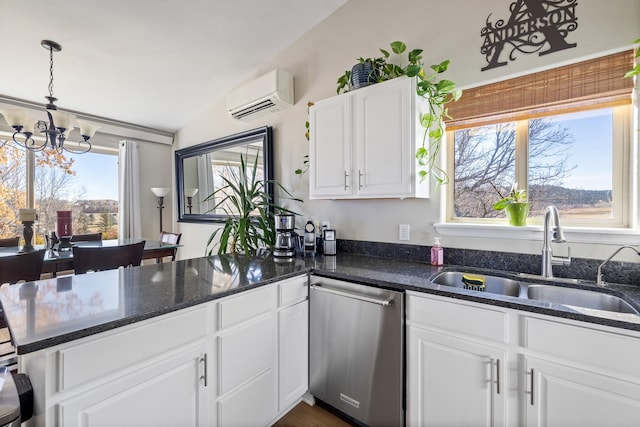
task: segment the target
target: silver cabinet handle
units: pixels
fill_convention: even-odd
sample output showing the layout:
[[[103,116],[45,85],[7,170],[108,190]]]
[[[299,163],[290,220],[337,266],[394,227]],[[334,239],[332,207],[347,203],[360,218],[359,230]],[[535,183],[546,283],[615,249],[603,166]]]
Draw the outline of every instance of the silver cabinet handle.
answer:
[[[531,378],[530,397],[530,405],[533,406],[534,406],[534,379],[535,375],[534,370],[535,369],[531,368],[530,373]]]
[[[501,392],[500,389],[500,359],[496,359],[496,392],[499,396]]]
[[[358,179],[358,187],[360,191],[363,188],[362,181],[363,174],[359,169],[358,174],[359,174]]]
[[[208,386],[207,376],[208,377],[207,371],[208,369],[207,357],[207,353],[204,353],[202,357],[200,358],[200,362],[203,363],[203,374],[200,378],[204,383],[204,387]]]
[[[347,171],[344,171],[344,190],[347,190],[348,186],[348,180],[349,174],[348,176]]]
[[[361,294],[328,287],[317,284],[312,284],[310,289],[323,292],[355,299],[366,302],[377,304],[386,307],[393,305],[394,300],[393,296],[387,299],[381,299]]]

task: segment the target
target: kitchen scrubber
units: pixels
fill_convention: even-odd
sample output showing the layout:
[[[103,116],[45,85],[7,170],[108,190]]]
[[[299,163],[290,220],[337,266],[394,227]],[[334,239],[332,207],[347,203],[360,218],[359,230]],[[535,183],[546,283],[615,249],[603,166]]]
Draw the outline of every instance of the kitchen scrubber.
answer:
[[[479,291],[485,291],[485,279],[480,276],[475,276],[464,274],[462,277],[462,281],[464,289]]]

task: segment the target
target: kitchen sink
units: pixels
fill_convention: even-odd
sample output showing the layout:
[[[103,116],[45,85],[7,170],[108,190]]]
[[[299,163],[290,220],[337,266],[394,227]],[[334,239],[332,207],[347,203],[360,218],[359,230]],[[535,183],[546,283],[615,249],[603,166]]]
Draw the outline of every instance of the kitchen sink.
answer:
[[[434,274],[430,279],[430,281],[435,284],[459,288],[465,288],[469,289],[462,281],[463,275],[467,275],[484,279],[485,289],[484,287],[484,292],[511,296],[519,296],[520,292],[520,285],[518,281],[512,279],[482,274],[471,273],[467,273],[456,271],[445,271]]]
[[[484,280],[485,287],[483,291],[487,293],[516,297],[548,303],[619,313],[640,315],[640,311],[623,299],[609,293],[592,290],[568,287],[552,284],[544,284],[539,281],[535,282],[531,280],[519,280],[514,275],[514,278],[495,276],[488,274],[451,270],[434,273],[429,280],[434,284],[464,289],[479,290],[477,287],[465,285],[462,279],[466,275],[472,278],[478,278]],[[530,279],[536,277],[530,275]]]
[[[639,314],[638,310],[622,299],[614,295],[601,292],[573,288],[569,288],[550,285],[539,285],[533,284],[528,286],[527,295],[529,299],[552,303],[621,313],[626,313]]]

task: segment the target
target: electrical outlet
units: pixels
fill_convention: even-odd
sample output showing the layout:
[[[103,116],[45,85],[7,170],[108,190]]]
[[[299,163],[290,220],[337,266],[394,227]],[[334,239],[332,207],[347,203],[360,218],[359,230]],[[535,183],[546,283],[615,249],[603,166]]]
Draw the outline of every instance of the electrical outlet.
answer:
[[[331,229],[330,224],[330,222],[328,221],[322,221],[321,225],[323,229],[324,228]]]
[[[399,240],[404,241],[409,241],[410,239],[410,225],[408,224],[400,224],[399,227]]]

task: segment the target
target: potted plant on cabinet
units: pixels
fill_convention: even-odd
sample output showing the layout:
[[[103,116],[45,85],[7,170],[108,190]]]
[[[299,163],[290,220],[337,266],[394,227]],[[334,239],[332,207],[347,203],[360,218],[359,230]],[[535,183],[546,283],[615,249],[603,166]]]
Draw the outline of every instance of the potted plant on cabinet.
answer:
[[[258,162],[258,155],[250,169],[241,154],[240,160],[240,166],[237,170],[230,168],[229,176],[219,176],[225,184],[206,197],[205,201],[214,199],[216,203],[211,212],[222,207],[227,217],[223,226],[215,230],[208,239],[206,249],[207,255],[212,255],[216,247],[218,256],[227,253],[242,253],[246,255],[254,255],[261,250],[272,248],[275,243],[275,233],[274,212],[295,214],[296,213],[274,203],[268,190],[268,185],[272,184],[281,189],[287,199],[302,202],[302,200],[293,197],[290,192],[275,181],[264,181],[257,176]]]
[[[507,196],[503,196],[499,189],[492,183],[492,185],[501,198],[500,200],[493,205],[493,210],[505,210],[509,221],[509,224],[513,226],[525,226],[529,211],[529,203],[526,190],[517,190],[517,183],[514,184]]]
[[[423,113],[420,118],[421,125],[425,130],[421,147],[418,148],[415,154],[418,164],[424,169],[417,171],[423,182],[429,172],[439,185],[448,183],[448,176],[444,170],[437,165],[436,160],[441,148],[441,141],[444,134],[444,119],[449,117],[446,106],[447,102],[456,101],[461,97],[462,91],[456,88],[456,84],[450,80],[442,79],[438,81],[437,76],[448,69],[450,61],[446,60],[430,66],[431,73],[427,74],[422,59],[422,49],[413,49],[407,53],[406,64],[403,64],[403,55],[407,49],[406,44],[400,41],[395,41],[390,44],[391,50],[400,60],[400,64],[390,61],[391,54],[387,50],[379,49],[384,56],[378,58],[358,59],[359,61],[372,63],[373,71],[368,75],[369,79],[374,78],[376,83],[402,76],[406,76],[417,79],[416,90],[417,94],[425,98],[429,106],[429,111]],[[351,80],[353,73],[347,70],[337,81],[338,87],[336,92],[341,93],[349,90],[353,87]]]

